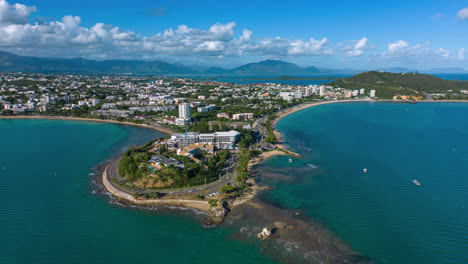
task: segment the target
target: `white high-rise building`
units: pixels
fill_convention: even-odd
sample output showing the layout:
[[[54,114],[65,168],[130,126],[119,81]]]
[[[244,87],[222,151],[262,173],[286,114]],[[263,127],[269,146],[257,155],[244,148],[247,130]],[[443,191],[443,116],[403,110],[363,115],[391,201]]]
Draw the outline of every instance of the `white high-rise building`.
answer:
[[[313,86],[312,88],[312,92],[313,94],[317,94],[318,92],[318,87],[317,86]]]
[[[365,93],[365,89],[363,88],[361,88],[360,91],[360,95],[363,95]]]
[[[305,90],[305,97],[308,97],[312,95],[312,88],[311,87],[307,87]]]
[[[191,117],[191,108],[190,104],[186,103],[181,103],[183,104],[179,104],[179,118],[184,119],[190,119]]]
[[[370,97],[372,98],[376,97],[376,90],[371,90],[370,93]]]
[[[352,96],[357,96],[359,93],[359,91],[357,90],[353,90],[352,92]]]
[[[182,103],[180,104],[179,105],[179,119],[178,117],[175,121],[176,125],[181,126],[185,126],[191,123],[191,107],[189,103]]]
[[[297,99],[301,99],[302,97],[302,92],[299,88],[294,94],[294,97]]]
[[[322,86],[319,87],[319,95],[322,96],[326,93],[326,87],[322,85]]]

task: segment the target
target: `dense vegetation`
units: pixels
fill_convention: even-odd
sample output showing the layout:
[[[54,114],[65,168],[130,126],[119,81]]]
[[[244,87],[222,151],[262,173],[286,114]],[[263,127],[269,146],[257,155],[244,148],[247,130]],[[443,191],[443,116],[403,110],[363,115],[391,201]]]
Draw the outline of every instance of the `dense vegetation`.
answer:
[[[153,142],[152,142],[140,148],[134,148],[128,151],[123,155],[119,165],[119,174],[131,185],[136,181],[144,179],[150,179],[156,176],[158,180],[170,183],[170,188],[177,188],[200,185],[212,182],[218,179],[220,173],[230,154],[229,152],[224,150],[217,152],[213,157],[203,152],[197,156],[201,162],[196,162],[192,159],[185,156],[181,156],[169,151],[165,148],[161,147],[158,154],[167,157],[171,157],[179,161],[184,164],[184,168],[177,167],[173,165],[166,166],[162,165],[160,170],[153,172],[148,166],[148,162],[152,155],[149,150]]]
[[[236,169],[235,185],[228,184],[222,187],[219,191],[225,195],[225,197],[232,198],[238,197],[241,194],[248,189],[247,178],[248,180],[248,164],[251,158],[259,154],[258,151],[245,149],[242,149],[238,156],[238,165]]]
[[[267,135],[265,139],[265,142],[270,143],[272,144],[276,142],[276,137],[274,133],[274,130],[272,122],[276,117],[276,115],[272,114],[268,116],[267,121],[264,125],[266,129],[267,133]]]
[[[364,88],[367,92],[373,89],[377,91],[377,97],[381,98],[390,99],[396,95],[405,95],[424,96],[424,94],[433,93],[445,93],[450,90],[458,92],[464,89],[468,89],[468,82],[462,81],[446,80],[433,76],[424,74],[412,73],[392,73],[371,71],[373,72],[366,72],[347,78],[338,80],[330,83],[331,86],[344,88],[354,90]]]

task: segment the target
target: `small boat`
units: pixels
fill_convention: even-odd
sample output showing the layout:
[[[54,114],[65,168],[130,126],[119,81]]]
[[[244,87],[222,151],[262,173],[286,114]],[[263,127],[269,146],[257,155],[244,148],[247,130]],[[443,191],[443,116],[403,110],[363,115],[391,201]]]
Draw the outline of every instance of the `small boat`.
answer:
[[[292,163],[294,161],[291,159],[289,159],[289,162]]]
[[[417,180],[413,180],[413,183],[418,186],[421,186],[421,183]]]
[[[365,167],[363,170],[364,173],[367,173],[368,171]]]

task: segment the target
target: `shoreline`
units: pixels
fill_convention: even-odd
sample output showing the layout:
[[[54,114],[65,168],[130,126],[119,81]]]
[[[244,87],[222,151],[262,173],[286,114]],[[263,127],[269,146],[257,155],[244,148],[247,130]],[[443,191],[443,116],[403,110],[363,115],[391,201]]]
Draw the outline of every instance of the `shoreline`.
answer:
[[[108,176],[107,171],[109,167],[108,163],[102,173],[102,183],[107,191],[113,196],[119,199],[124,200],[138,206],[158,205],[159,206],[171,206],[187,208],[194,209],[205,213],[210,214],[210,206],[207,201],[198,200],[182,199],[140,199],[135,199],[132,195],[122,191],[117,188],[108,180]]]
[[[31,116],[23,115],[21,116],[0,116],[0,119],[33,119],[56,120],[62,120],[85,121],[90,122],[109,123],[133,126],[139,127],[146,128],[158,131],[168,135],[172,135],[174,133],[171,129],[163,127],[158,126],[154,126],[145,124],[141,124],[125,121],[108,120],[102,119],[84,118],[74,117],[52,116]]]
[[[287,147],[284,144],[283,140],[283,136],[276,128],[277,123],[284,117],[294,113],[308,108],[326,104],[342,103],[365,102],[380,102],[401,103],[405,103],[407,102],[402,100],[384,99],[363,99],[353,100],[352,99],[348,100],[324,101],[303,104],[294,106],[286,109],[277,114],[277,116],[272,122],[273,132],[275,136],[277,141],[274,145],[282,149],[289,151]],[[416,101],[416,103],[468,103],[468,100],[422,100],[420,101]]]

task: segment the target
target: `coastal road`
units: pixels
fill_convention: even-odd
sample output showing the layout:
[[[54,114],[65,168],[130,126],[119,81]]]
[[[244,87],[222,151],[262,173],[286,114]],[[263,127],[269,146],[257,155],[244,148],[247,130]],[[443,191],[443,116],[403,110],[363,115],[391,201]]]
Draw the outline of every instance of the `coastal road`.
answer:
[[[235,176],[235,170],[237,166],[237,154],[233,152],[231,156],[227,162],[227,166],[223,168],[219,176],[219,179],[213,182],[206,184],[206,188],[204,185],[200,186],[184,188],[172,189],[150,190],[137,190],[122,186],[119,184],[115,184],[115,182],[120,183],[124,180],[119,176],[118,171],[118,167],[121,157],[115,159],[108,165],[107,176],[109,180],[114,186],[120,190],[129,194],[133,194],[137,192],[141,194],[147,194],[157,192],[164,194],[177,194],[175,195],[190,194],[197,195],[197,194],[206,196],[213,193],[217,192],[220,188],[227,184],[234,182]]]

